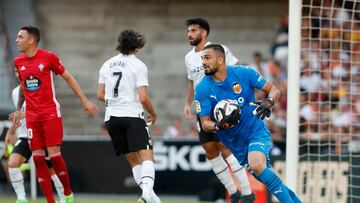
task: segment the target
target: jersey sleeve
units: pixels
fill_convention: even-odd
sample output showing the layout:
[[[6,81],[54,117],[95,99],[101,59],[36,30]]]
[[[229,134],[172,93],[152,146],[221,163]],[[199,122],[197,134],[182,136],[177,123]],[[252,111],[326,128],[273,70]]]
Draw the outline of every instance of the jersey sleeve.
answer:
[[[211,101],[207,91],[206,92],[206,88],[203,85],[203,83],[201,83],[195,87],[195,105],[197,114],[201,117],[203,116],[207,116],[211,115]]]
[[[12,92],[12,98],[15,108],[17,108],[18,99],[19,89],[21,87],[17,86],[19,87],[14,88]]]
[[[188,63],[187,56],[185,56],[185,64],[187,73],[187,77],[188,79],[193,81],[193,75],[192,75],[190,67]]]
[[[13,89],[12,94],[12,98],[15,108],[17,108],[18,100],[19,96],[19,92],[21,87],[20,85],[18,86],[17,87]],[[21,109],[22,112],[25,112],[26,104],[25,100]]]
[[[18,61],[16,57],[14,60],[14,67],[17,69],[15,70],[19,73],[17,75],[19,80],[22,81],[21,76],[19,71],[20,71],[18,68]]]
[[[136,77],[136,87],[144,86],[148,86],[148,73],[147,66],[145,64],[141,64],[137,70]]]
[[[99,84],[105,84],[105,72],[104,74],[105,70],[105,65],[104,63],[99,71],[98,85]]]
[[[233,54],[230,50],[230,49],[223,45],[223,46],[225,53],[226,64],[229,65],[235,65],[238,61],[238,60]]]
[[[52,53],[52,59],[51,57],[52,62],[52,66],[50,67],[52,71],[53,70],[56,74],[61,74],[65,71],[65,67],[63,66],[61,61],[58,56],[54,53]]]
[[[246,69],[247,73],[250,84],[250,86],[258,89],[262,89],[266,82],[266,79],[258,72],[252,68],[248,67],[246,67]]]

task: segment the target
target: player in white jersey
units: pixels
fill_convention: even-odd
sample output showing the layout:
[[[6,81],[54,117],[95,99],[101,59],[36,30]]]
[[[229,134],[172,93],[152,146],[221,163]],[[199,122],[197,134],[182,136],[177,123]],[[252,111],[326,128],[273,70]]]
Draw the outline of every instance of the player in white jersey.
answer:
[[[111,137],[116,155],[124,155],[132,169],[133,175],[135,180],[142,190],[142,194],[137,203],[160,203],[161,201],[154,192],[153,188],[155,178],[154,159],[151,139],[147,125],[144,119],[144,108],[149,114],[147,122],[154,124],[157,116],[149,96],[148,95],[148,77],[147,68],[145,64],[135,56],[135,53],[145,45],[145,39],[143,35],[131,30],[123,30],[118,38],[118,44],[117,49],[120,53],[106,61],[102,66],[99,72],[99,82],[97,96],[99,100],[105,102],[106,109],[105,116],[105,125]]]
[[[19,123],[13,123],[7,132],[5,140],[6,144],[13,144],[13,141],[16,140],[14,148],[9,158],[8,164],[9,170],[10,179],[13,187],[17,196],[17,200],[16,203],[26,203],[28,202],[25,191],[24,185],[24,181],[20,166],[28,161],[32,155],[29,145],[26,127],[25,120],[25,106],[26,104],[25,101],[21,110],[21,119]],[[51,160],[45,160],[48,166],[50,171],[52,181],[53,181],[59,197],[60,203],[65,203],[64,189],[58,177],[52,168]],[[17,106],[20,85],[12,90],[12,97],[15,107]],[[12,120],[16,113],[9,114],[9,119]]]
[[[225,147],[219,140],[216,134],[212,132],[206,132],[203,130],[199,121],[199,117],[197,117],[199,129],[199,139],[206,153],[207,158],[210,162],[216,175],[226,188],[230,194],[231,199],[231,203],[237,203],[240,198],[242,203],[254,202],[255,198],[255,194],[252,192],[245,168],[241,166],[235,157],[228,148]],[[187,34],[190,45],[195,47],[185,55],[185,64],[187,69],[188,81],[188,88],[186,100],[185,99],[184,116],[188,119],[192,119],[194,118],[192,114],[191,105],[194,99],[194,89],[204,76],[204,69],[202,63],[201,52],[202,48],[211,43],[207,39],[210,29],[209,23],[203,18],[195,18],[186,20],[187,30]],[[238,60],[231,52],[228,48],[222,45],[225,51],[226,57],[226,64],[233,65],[239,64]],[[239,192],[232,178],[230,170],[228,170],[227,165],[224,159],[225,159],[231,168],[232,172],[240,183],[242,195]]]

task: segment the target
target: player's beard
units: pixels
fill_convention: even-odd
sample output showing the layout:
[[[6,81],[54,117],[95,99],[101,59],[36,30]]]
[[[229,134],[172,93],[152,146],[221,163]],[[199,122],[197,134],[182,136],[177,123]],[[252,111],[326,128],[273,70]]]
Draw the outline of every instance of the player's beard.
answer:
[[[204,74],[207,76],[212,76],[218,71],[218,67],[214,67],[210,68],[212,67],[206,67],[208,68],[204,69]],[[209,71],[206,71],[207,70]]]
[[[201,36],[200,35],[192,41],[189,41],[192,46],[197,46],[202,40]]]

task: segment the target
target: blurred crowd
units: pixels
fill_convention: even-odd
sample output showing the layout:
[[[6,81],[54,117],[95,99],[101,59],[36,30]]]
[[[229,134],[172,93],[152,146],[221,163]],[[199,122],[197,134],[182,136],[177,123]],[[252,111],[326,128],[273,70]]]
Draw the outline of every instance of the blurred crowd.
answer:
[[[301,118],[301,139],[313,142],[324,142],[333,143],[332,147],[323,148],[321,151],[330,150],[337,152],[341,149],[341,144],[346,143],[353,139],[357,139],[360,131],[360,96],[359,92],[360,84],[360,2],[327,0],[313,2],[313,6],[307,5],[304,6],[302,17],[302,31],[301,29],[302,40],[301,45],[302,49],[301,56],[301,78],[300,82],[301,92],[301,96],[300,100],[301,106],[300,112]]]
[[[316,0],[312,1],[304,1],[301,24],[301,43],[300,110],[300,142],[305,143],[303,152],[308,151],[310,145],[310,152],[332,152],[339,153],[342,149],[347,148],[346,144],[351,140],[358,139],[360,134],[360,68],[360,2],[331,0]],[[286,139],[286,126],[287,72],[291,71],[291,67],[287,67],[288,39],[288,14],[286,11],[279,23],[277,36],[271,48],[272,58],[266,63],[261,61],[259,53],[254,55],[256,63],[254,67],[281,90],[282,95],[281,101],[274,106],[272,117],[267,124],[272,133],[273,142],[279,146],[283,152],[285,146],[280,143]]]

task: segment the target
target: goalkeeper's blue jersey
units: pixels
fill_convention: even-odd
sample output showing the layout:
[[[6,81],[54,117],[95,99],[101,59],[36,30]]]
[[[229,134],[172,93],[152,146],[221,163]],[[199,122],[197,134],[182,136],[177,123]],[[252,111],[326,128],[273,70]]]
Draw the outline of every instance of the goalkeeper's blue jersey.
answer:
[[[247,66],[227,66],[227,72],[226,79],[221,82],[214,81],[211,76],[205,76],[195,88],[195,103],[197,112],[200,117],[205,116],[210,116],[214,118],[213,113],[215,105],[220,101],[224,99],[234,100],[239,105],[241,110],[240,121],[239,123],[230,129],[217,131],[218,137],[234,154],[247,152],[249,144],[254,140],[257,140],[265,134],[267,134],[264,139],[268,140],[270,135],[263,121],[251,113],[256,108],[248,103],[255,101],[254,89],[261,89],[265,85],[266,81],[258,72]],[[259,135],[260,131],[262,135]]]

